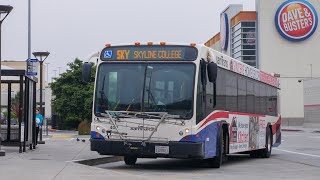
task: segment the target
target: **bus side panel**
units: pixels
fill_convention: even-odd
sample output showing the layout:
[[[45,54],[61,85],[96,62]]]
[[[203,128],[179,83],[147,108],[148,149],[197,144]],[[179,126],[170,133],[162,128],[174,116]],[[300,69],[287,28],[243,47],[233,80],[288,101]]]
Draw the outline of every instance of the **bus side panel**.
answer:
[[[215,122],[207,126],[204,130],[205,132],[206,130],[205,147],[205,158],[211,158],[216,156],[217,142],[220,128],[219,128],[218,124],[220,124],[220,122]]]

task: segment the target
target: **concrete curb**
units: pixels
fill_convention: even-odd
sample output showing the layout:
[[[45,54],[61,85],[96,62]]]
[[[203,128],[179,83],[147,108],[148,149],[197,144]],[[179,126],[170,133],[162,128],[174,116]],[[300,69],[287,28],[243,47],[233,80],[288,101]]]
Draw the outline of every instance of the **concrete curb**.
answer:
[[[108,157],[99,158],[84,160],[75,161],[73,162],[77,163],[89,166],[95,166],[97,165],[109,163],[121,161],[123,160],[123,157],[121,156],[112,156]]]
[[[303,132],[303,130],[295,129],[281,129],[281,131],[294,132]]]

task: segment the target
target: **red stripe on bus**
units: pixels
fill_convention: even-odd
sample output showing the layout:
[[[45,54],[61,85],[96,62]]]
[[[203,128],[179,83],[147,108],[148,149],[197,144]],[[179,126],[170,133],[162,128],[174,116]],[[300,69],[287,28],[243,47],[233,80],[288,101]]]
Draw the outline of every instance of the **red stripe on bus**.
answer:
[[[210,122],[215,120],[219,118],[229,118],[230,113],[231,114],[238,115],[243,115],[257,117],[265,117],[265,115],[258,114],[254,114],[239,112],[231,112],[225,111],[223,112],[218,112],[214,113],[207,118],[204,122],[198,129],[202,128],[204,126]]]
[[[280,116],[277,122],[273,125],[272,126],[272,133],[273,135],[276,134],[277,130],[277,127],[280,127],[282,122],[281,116]]]

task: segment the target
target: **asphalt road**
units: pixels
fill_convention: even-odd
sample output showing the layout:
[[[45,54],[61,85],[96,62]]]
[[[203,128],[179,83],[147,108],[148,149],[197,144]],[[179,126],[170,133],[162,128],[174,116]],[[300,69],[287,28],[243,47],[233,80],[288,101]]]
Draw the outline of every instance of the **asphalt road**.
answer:
[[[138,159],[136,166],[126,166],[123,161],[99,165],[94,167],[108,170],[118,174],[119,178],[123,176],[129,176],[133,179],[149,179],[153,180],[158,179],[199,179],[203,180],[210,179],[262,179],[313,179],[317,180],[320,179],[320,133],[310,132],[282,132],[282,145],[278,148],[273,148],[272,156],[268,159],[252,158],[246,155],[236,155],[230,156],[228,161],[219,169],[212,169],[207,167],[203,162],[190,160],[164,159]]]

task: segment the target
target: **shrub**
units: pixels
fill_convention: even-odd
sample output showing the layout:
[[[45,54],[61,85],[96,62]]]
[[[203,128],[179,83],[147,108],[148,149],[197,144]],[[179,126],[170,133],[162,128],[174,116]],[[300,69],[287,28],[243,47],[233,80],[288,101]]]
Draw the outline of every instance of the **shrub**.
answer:
[[[78,129],[78,134],[81,135],[90,135],[91,127],[90,123],[86,122],[88,121],[83,121],[79,124]]]

